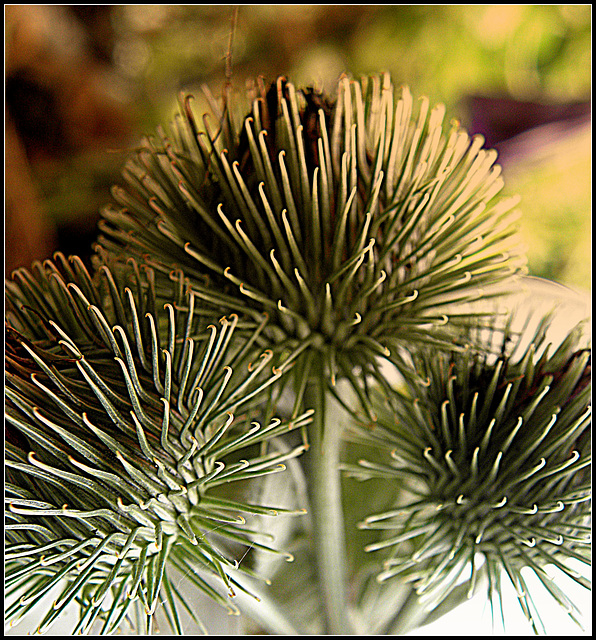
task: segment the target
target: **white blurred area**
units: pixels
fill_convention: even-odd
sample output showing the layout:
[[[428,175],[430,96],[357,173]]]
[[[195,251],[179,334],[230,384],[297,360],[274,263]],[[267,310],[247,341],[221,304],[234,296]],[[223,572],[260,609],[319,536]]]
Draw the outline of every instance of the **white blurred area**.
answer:
[[[518,292],[511,296],[511,306],[518,309],[521,323],[524,315],[531,314],[533,319],[523,331],[526,336],[531,336],[540,318],[547,314],[552,313],[552,319],[546,339],[556,348],[565,338],[572,329],[581,323],[582,327],[582,336],[581,347],[588,347],[591,342],[591,296],[588,292],[579,291],[570,287],[540,278],[529,276],[522,278]]]
[[[436,621],[406,634],[412,636],[536,636],[518,603],[516,593],[510,581],[504,576],[502,597],[505,629],[500,621],[500,611],[495,611],[495,624],[493,620],[490,605],[485,595],[481,593]],[[571,636],[580,637],[592,637],[592,592],[579,585],[554,567],[547,567],[547,571],[570,600],[574,603],[581,614],[578,619],[582,626],[578,626],[560,606],[556,604],[535,576],[529,573],[524,576],[527,581],[533,588],[533,598],[548,635],[563,637]],[[591,570],[582,570],[578,563],[573,568],[581,572],[586,577],[591,578]]]

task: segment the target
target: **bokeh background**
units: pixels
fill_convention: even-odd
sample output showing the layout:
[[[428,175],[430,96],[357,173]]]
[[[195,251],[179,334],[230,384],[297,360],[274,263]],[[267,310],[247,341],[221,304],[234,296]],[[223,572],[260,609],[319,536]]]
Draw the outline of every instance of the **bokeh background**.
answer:
[[[233,23],[232,84],[241,91],[247,80],[261,74],[270,80],[283,73],[295,82],[332,90],[341,73],[362,74],[390,71],[395,85],[408,84],[414,95],[427,95],[433,103],[444,102],[449,118],[456,118],[472,133],[484,134],[487,146],[498,148],[508,193],[521,195],[522,231],[527,241],[530,272],[585,291],[591,289],[591,5],[244,5],[154,5],[5,5],[5,273],[49,256],[56,250],[88,256],[95,235],[99,208],[110,199],[110,186],[118,181],[127,150],[142,136],[173,117],[178,91],[198,92],[205,83],[216,96],[225,81],[226,63]]]

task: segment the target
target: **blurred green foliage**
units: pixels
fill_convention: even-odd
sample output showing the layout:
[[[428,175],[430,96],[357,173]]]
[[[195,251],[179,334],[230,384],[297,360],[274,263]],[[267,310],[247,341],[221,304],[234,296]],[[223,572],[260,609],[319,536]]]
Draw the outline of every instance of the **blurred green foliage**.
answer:
[[[444,102],[451,112],[468,95],[478,93],[503,93],[519,99],[537,99],[563,102],[589,98],[591,90],[591,5],[240,5],[238,13],[232,51],[235,83],[241,87],[244,80],[260,74],[272,78],[286,73],[294,82],[332,86],[343,71],[356,75],[389,71],[397,82],[409,84],[416,93],[432,96],[433,101]],[[164,88],[222,83],[224,75],[224,57],[227,53],[234,6],[226,5],[125,5],[114,8],[114,27],[119,36],[115,52],[116,64],[123,74],[137,79],[145,88],[149,111],[163,105]]]
[[[526,242],[529,265],[532,274],[560,282],[581,291],[589,291],[591,286],[591,184],[592,176],[591,157],[592,139],[590,126],[586,125],[560,136],[551,135],[531,153],[513,160],[505,166],[505,182],[508,193],[521,194],[522,200],[519,206],[522,213],[520,220],[521,230]]]

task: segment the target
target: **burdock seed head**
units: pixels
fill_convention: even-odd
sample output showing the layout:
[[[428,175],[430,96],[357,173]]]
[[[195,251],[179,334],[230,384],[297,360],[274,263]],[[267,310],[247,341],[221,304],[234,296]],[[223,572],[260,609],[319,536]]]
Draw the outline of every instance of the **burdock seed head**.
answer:
[[[448,323],[466,322],[465,314],[456,311],[446,316],[447,306],[491,295],[524,268],[525,260],[516,235],[514,199],[499,199],[502,181],[495,151],[482,149],[483,138],[469,136],[456,122],[444,123],[445,109],[441,105],[431,108],[427,99],[414,100],[406,87],[397,95],[388,75],[355,81],[343,76],[330,96],[312,88],[298,89],[283,77],[268,86],[259,81],[252,94],[252,107],[239,107],[235,97],[201,121],[192,110],[190,97],[181,98],[181,109],[170,131],[145,140],[125,169],[126,186],[113,190],[117,205],[103,210],[101,252],[119,256],[124,251],[165,270],[177,264],[193,282],[195,294],[245,313],[266,311],[272,318],[265,331],[272,345],[282,345],[305,354],[322,353],[323,368],[331,378],[351,374],[355,366],[367,367],[378,355],[387,355],[395,345],[448,341],[441,329]],[[205,288],[203,275],[208,275],[211,285]]]
[[[399,575],[413,581],[421,602],[431,609],[443,601],[459,582],[466,581],[471,595],[479,575],[488,578],[489,597],[500,599],[502,574],[508,577],[515,587],[522,608],[536,631],[541,626],[523,570],[532,570],[553,597],[574,617],[575,608],[544,568],[552,564],[585,587],[590,583],[567,562],[589,565],[591,477],[591,416],[590,351],[580,326],[570,332],[554,352],[548,338],[549,315],[538,323],[532,334],[514,332],[509,323],[503,330],[483,331],[486,349],[482,352],[460,352],[420,351],[413,359],[414,372],[406,377],[406,391],[383,396],[385,406],[378,408],[378,423],[358,430],[379,445],[379,460],[364,460],[349,470],[359,478],[382,477],[403,486],[402,503],[365,518],[362,528],[383,530],[382,538],[368,547],[368,551],[388,550],[390,554],[377,578],[383,582]]]
[[[149,269],[141,270],[133,260],[113,273],[104,266],[92,278],[80,260],[60,257],[34,266],[33,271],[18,270],[7,284],[6,463],[7,522],[5,536],[7,620],[15,621],[34,608],[38,612],[39,632],[46,630],[73,601],[80,605],[80,619],[73,632],[113,633],[130,617],[136,618],[136,632],[150,632],[152,616],[163,602],[172,631],[182,633],[177,610],[182,603],[197,620],[202,613],[185,601],[171,579],[174,570],[233,612],[236,608],[226,596],[239,588],[230,574],[247,546],[278,552],[255,538],[259,533],[246,521],[257,515],[274,515],[285,510],[246,502],[241,490],[231,496],[221,487],[242,486],[253,477],[283,471],[283,460],[300,454],[302,446],[282,453],[265,445],[271,438],[309,421],[309,414],[284,424],[266,411],[256,411],[263,392],[282,374],[271,354],[258,345],[263,326],[232,315],[214,321],[213,311],[187,291],[180,273],[169,282],[170,303],[158,306],[155,293],[166,284]],[[40,612],[42,597],[58,587],[57,600]]]

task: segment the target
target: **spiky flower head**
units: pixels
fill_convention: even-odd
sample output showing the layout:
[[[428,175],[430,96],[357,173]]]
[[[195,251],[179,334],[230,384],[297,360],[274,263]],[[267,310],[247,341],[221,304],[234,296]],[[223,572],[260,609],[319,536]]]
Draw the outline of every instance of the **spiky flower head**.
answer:
[[[266,311],[272,319],[265,332],[271,342],[308,354],[319,353],[322,366],[332,380],[339,374],[350,377],[356,366],[367,367],[379,355],[387,355],[395,344],[441,342],[441,326],[463,320],[460,312],[445,316],[445,306],[493,294],[496,287],[523,270],[524,258],[515,233],[514,200],[497,197],[503,185],[495,151],[484,150],[482,137],[471,138],[455,121],[445,127],[443,105],[431,109],[427,98],[416,103],[406,87],[398,98],[388,75],[356,81],[341,77],[335,95],[329,96],[310,88],[298,90],[283,77],[269,87],[259,82],[253,92],[252,111],[232,101],[199,124],[188,97],[182,99],[181,111],[168,135],[161,129],[156,137],[148,138],[125,168],[126,187],[113,190],[118,206],[104,209],[100,250],[117,255],[124,251],[167,271],[175,263],[191,278],[197,295],[246,313]],[[203,275],[209,275],[211,286],[204,286]]]
[[[147,268],[144,272],[132,261],[113,272],[104,265],[92,278],[80,260],[60,257],[16,272],[7,284],[6,463],[6,556],[7,619],[14,621],[39,605],[45,595],[58,588],[57,598],[45,615],[38,612],[39,630],[44,632],[73,601],[80,605],[80,619],[73,632],[111,633],[140,611],[136,633],[150,632],[152,617],[161,601],[172,630],[181,632],[178,610],[181,604],[198,620],[202,615],[184,599],[171,577],[174,569],[233,612],[235,607],[227,596],[239,588],[231,573],[247,546],[277,552],[262,541],[249,520],[258,515],[275,515],[282,510],[245,501],[243,491],[229,492],[231,486],[243,487],[250,479],[283,470],[283,460],[300,454],[302,447],[281,450],[267,445],[274,437],[309,421],[308,414],[286,424],[273,417],[270,410],[254,411],[263,390],[280,377],[271,354],[258,345],[263,326],[232,315],[210,324],[213,314],[186,289],[181,273],[166,281]],[[162,308],[155,301],[160,287],[166,287],[170,302]],[[210,576],[215,577],[223,588],[214,587]]]
[[[361,528],[384,531],[380,540],[369,545],[367,550],[389,552],[378,578],[382,582],[397,576],[413,582],[422,605],[430,610],[442,602],[463,580],[470,595],[474,592],[478,575],[488,579],[488,595],[500,604],[501,576],[506,574],[516,589],[521,607],[536,631],[541,626],[523,570],[531,570],[573,618],[576,612],[573,605],[544,568],[552,564],[586,588],[590,583],[569,564],[570,559],[588,567],[590,547],[591,462],[590,351],[581,324],[571,331],[553,353],[549,336],[552,314],[540,318],[528,335],[528,326],[520,331],[520,312],[511,316],[503,329],[481,330],[484,352],[421,351],[413,358],[414,372],[406,377],[406,389],[382,396],[385,405],[378,405],[379,417],[374,425],[364,425],[358,432],[379,445],[380,457],[347,468],[358,478],[382,477],[402,487],[401,503],[363,520]]]

